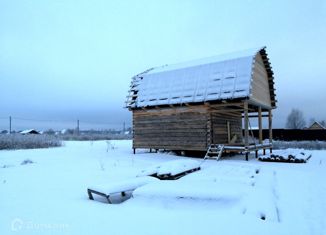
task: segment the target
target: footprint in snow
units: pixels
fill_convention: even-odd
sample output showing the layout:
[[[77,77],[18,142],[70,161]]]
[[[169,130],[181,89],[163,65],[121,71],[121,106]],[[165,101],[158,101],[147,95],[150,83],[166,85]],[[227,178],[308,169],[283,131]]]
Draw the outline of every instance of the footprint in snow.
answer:
[[[26,159],[22,161],[21,164],[22,165],[33,164],[34,162],[33,161],[29,159]]]

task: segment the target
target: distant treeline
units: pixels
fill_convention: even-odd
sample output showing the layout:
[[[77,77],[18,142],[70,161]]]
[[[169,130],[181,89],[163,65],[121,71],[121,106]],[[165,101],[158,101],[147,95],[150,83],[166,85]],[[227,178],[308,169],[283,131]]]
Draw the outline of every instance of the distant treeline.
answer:
[[[0,136],[0,150],[21,149],[32,149],[41,148],[58,147],[62,145],[62,143],[60,139],[56,136],[46,135],[37,135],[33,134],[27,135],[17,134],[3,135],[5,134],[1,135]]]
[[[86,130],[79,130],[75,128],[76,129],[64,129],[59,131],[57,130],[50,129],[43,131],[39,131],[35,129],[37,131],[42,134],[53,135],[67,135],[86,134],[126,134],[131,133],[131,128],[127,128],[124,130],[107,129],[103,130],[92,130],[94,129]],[[10,132],[7,130],[2,130],[1,132],[0,130],[0,134],[7,134]],[[12,130],[11,133],[19,133],[24,130],[20,130],[18,131]]]
[[[131,139],[132,137],[131,133],[132,133],[130,128],[127,129],[122,131],[114,130],[115,129],[104,130],[87,130],[69,129],[65,129],[60,131],[56,131],[52,129],[49,129],[45,131],[39,132],[37,131],[35,132],[39,134],[23,134],[26,136],[34,135],[47,136],[51,137],[51,136],[55,137],[60,140],[77,140],[84,141],[90,140],[92,141],[97,140],[101,140],[124,139]],[[1,133],[0,131],[0,136],[3,136],[3,138],[9,138],[9,136],[15,135],[24,135],[19,132],[12,132],[11,135],[8,135],[8,131],[2,131]]]
[[[58,135],[58,139],[59,138],[62,140],[70,140],[87,141],[92,140],[90,141],[101,140],[114,140],[129,139],[133,138],[131,134],[119,133],[86,133],[82,132],[78,134],[68,134]]]

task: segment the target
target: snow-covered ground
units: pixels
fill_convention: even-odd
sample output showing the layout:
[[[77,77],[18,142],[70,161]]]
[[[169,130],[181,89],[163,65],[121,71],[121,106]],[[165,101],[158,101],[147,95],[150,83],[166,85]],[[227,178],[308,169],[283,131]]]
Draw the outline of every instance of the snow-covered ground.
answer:
[[[171,154],[142,152],[132,155],[131,141],[111,141],[109,145],[104,140],[94,142],[65,142],[65,146],[57,148],[32,150],[0,151],[0,234],[163,234],[322,234],[326,234],[326,151],[312,151],[312,158],[305,164],[259,162],[252,156],[247,163],[243,156],[227,158],[223,158],[219,161],[207,160],[201,164],[202,170],[190,174],[176,181],[156,181],[137,189],[132,198],[121,204],[106,204],[88,199],[86,190],[89,185],[110,186],[118,181],[133,178],[146,168],[169,161],[182,158]]]

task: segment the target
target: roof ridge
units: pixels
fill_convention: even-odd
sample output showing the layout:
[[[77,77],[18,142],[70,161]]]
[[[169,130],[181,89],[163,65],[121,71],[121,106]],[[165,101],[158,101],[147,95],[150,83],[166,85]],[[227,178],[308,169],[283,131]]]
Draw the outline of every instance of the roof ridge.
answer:
[[[262,46],[264,47],[260,47],[243,50],[239,51],[235,51],[227,53],[220,54],[212,56],[195,59],[177,63],[169,64],[167,64],[160,66],[153,67],[151,70],[144,72],[147,74],[151,74],[169,71],[172,71],[188,67],[192,67],[219,62],[232,60],[235,59],[246,57],[253,57],[258,53],[266,48],[266,46]]]

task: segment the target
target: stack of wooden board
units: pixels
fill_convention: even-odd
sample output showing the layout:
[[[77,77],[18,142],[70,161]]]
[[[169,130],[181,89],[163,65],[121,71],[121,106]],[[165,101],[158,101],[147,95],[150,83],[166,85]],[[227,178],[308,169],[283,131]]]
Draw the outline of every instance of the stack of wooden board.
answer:
[[[182,159],[178,160],[175,160],[166,162],[159,165],[153,166],[140,172],[137,176],[139,177],[142,176],[150,176],[155,177],[162,180],[175,180],[180,178],[190,173],[200,170],[200,166],[201,162],[199,161],[187,159]]]
[[[297,163],[305,163],[310,159],[312,155],[309,153],[303,151],[297,150],[278,150],[274,152],[274,153],[266,155],[259,156],[259,158],[257,158],[261,161],[272,162],[278,162]]]

